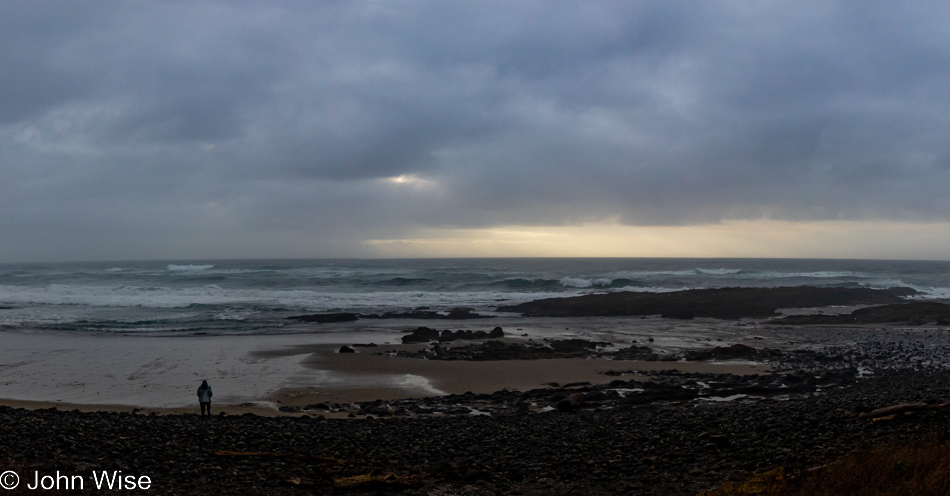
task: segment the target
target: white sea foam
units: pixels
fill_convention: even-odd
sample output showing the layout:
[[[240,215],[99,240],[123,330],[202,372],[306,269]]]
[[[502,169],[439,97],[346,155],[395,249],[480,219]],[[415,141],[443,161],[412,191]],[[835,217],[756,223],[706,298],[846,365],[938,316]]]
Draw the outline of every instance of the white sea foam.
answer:
[[[906,285],[906,286],[916,290],[921,293],[912,297],[914,299],[950,299],[950,288],[944,287],[923,287],[911,285]]]
[[[865,278],[872,277],[868,274],[851,271],[824,271],[802,272],[785,272],[765,271],[752,274],[753,278],[761,279],[803,278]]]
[[[705,269],[699,268],[695,270],[700,274],[715,275],[726,275],[737,274],[741,272],[741,269],[728,269],[724,268],[714,269]]]
[[[713,269],[695,268],[693,269],[658,271],[620,271],[611,273],[610,276],[614,279],[649,279],[666,278],[671,276],[680,277],[715,276],[716,275],[731,275],[738,274],[743,271],[740,269],[731,269],[723,268]]]
[[[630,393],[640,393],[646,391],[641,388],[612,388],[611,390],[615,391],[622,397],[626,397]]]
[[[670,271],[648,272],[642,273],[642,275],[651,276],[693,276],[700,275],[700,272],[696,269],[690,269],[686,270]]]
[[[708,397],[704,397],[696,398],[699,400],[718,402],[727,402],[732,401],[743,398],[749,396],[745,394],[736,394],[730,396],[722,397],[714,396]]]
[[[586,279],[565,277],[560,280],[560,284],[565,287],[586,288],[593,286],[593,281]]]
[[[399,379],[398,384],[403,387],[409,387],[421,389],[429,393],[441,396],[449,394],[434,387],[428,379],[422,376],[410,374],[406,374]]]
[[[167,270],[172,271],[200,271],[210,269],[214,267],[214,265],[180,265],[170,264],[167,266]]]
[[[788,272],[768,270],[759,270],[724,268],[696,268],[692,269],[661,271],[620,271],[609,274],[612,278],[641,279],[649,279],[664,278],[672,276],[677,277],[733,276],[742,279],[760,279],[765,280],[776,279],[799,278],[869,278],[874,276],[863,272],[849,271],[800,271]]]
[[[670,292],[681,291],[688,290],[693,288],[686,287],[668,288],[652,286],[653,287],[628,286],[624,286],[626,287],[617,288],[616,291],[637,292],[646,292],[663,293]]]
[[[213,285],[195,287],[173,288],[153,286],[106,286],[54,284],[44,287],[31,287],[0,285],[0,305],[55,305],[105,307],[152,308],[185,308],[195,305],[260,305],[318,311],[348,310],[369,312],[384,309],[407,309],[423,306],[438,308],[449,308],[457,306],[467,306],[484,309],[492,309],[502,304],[517,304],[535,299],[563,296],[562,292],[526,293],[510,293],[497,291],[436,293],[415,291],[355,293],[325,292],[307,289],[284,290],[223,288]]]

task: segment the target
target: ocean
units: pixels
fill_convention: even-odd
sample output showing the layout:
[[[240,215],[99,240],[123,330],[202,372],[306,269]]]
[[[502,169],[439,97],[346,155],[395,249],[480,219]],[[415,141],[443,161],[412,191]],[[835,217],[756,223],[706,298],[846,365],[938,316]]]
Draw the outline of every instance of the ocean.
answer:
[[[509,259],[285,260],[229,260],[0,264],[0,330],[91,333],[145,333],[173,335],[299,332],[301,326],[285,319],[289,316],[320,312],[378,313],[426,308],[440,312],[456,307],[471,307],[478,313],[493,314],[496,307],[543,298],[568,296],[607,291],[665,292],[694,288],[795,286],[801,285],[879,288],[906,286],[921,291],[920,298],[950,299],[950,262],[774,259],[515,258]]]

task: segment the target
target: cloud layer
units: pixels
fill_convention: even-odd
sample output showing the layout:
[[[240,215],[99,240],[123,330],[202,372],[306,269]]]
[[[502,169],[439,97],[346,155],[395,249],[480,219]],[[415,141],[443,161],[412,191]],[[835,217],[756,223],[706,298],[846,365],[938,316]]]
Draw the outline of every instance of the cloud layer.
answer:
[[[501,226],[567,226],[612,219],[627,225],[672,226],[748,220],[950,222],[950,91],[950,8],[943,3],[839,2],[387,2],[33,2],[0,3],[0,250],[0,261],[129,258],[329,256],[360,255],[361,240],[406,238],[409,232]]]

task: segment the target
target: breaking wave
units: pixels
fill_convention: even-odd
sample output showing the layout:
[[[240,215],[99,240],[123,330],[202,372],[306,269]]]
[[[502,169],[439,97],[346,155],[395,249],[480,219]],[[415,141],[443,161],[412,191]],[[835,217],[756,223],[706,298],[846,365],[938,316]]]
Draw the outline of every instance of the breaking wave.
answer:
[[[850,271],[825,271],[803,272],[781,272],[765,271],[754,274],[756,278],[769,279],[798,278],[868,278],[873,276],[865,273]]]
[[[368,313],[401,312],[424,306],[439,312],[455,307],[470,307],[482,314],[490,314],[498,307],[539,299],[609,291],[662,292],[689,289],[727,287],[819,286],[884,288],[904,285],[919,290],[921,299],[950,299],[950,263],[886,261],[692,259],[458,259],[454,260],[235,260],[77,263],[0,265],[0,326],[54,330],[153,331],[238,332],[242,329],[273,329],[286,325],[285,316],[308,312],[347,312]]]
[[[172,271],[199,271],[211,269],[215,265],[180,265],[170,264],[167,266],[167,270]]]

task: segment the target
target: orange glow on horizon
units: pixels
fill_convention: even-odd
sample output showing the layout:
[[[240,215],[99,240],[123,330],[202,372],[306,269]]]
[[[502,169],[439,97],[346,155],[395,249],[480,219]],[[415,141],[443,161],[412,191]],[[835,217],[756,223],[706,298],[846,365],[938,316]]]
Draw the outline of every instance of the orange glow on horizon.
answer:
[[[407,238],[366,240],[361,245],[371,256],[396,258],[405,257],[618,257],[775,258],[846,258],[944,260],[950,257],[950,223],[857,222],[853,221],[791,222],[765,220],[754,220],[690,226],[628,226],[615,223],[591,224],[576,226],[510,226],[482,229],[432,229],[420,231]]]

